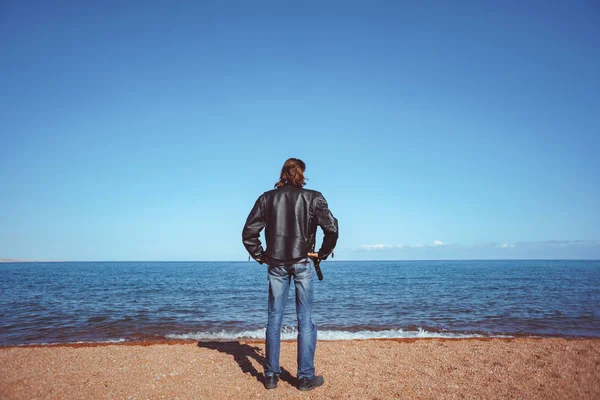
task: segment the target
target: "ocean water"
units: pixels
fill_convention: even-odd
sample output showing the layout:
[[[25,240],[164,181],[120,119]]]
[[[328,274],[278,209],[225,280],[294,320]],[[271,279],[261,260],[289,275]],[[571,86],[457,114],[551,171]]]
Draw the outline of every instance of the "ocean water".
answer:
[[[559,336],[564,337],[600,337],[600,261],[324,261],[322,265],[325,280],[316,282],[313,318],[318,330],[319,340],[419,337]],[[251,262],[59,262],[53,263],[0,263],[0,346],[46,343],[133,341],[187,339],[204,340],[250,338],[264,339],[267,314],[267,267]],[[296,339],[294,291],[292,287],[283,326],[283,339]]]

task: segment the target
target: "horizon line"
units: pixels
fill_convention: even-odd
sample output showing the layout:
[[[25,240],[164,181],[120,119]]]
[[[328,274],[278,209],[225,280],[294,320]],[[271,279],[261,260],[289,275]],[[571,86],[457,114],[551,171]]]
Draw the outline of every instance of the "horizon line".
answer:
[[[233,260],[33,260],[11,259],[0,259],[0,264],[5,263],[91,263],[95,262],[112,263],[139,262],[170,263],[178,262],[181,263],[196,263],[201,262],[224,263],[255,263],[260,265],[257,261]],[[590,258],[516,258],[512,259],[508,258],[474,258],[472,259],[374,259],[362,260],[358,259],[330,260],[321,260],[331,262],[363,262],[386,261],[600,261],[600,259]]]

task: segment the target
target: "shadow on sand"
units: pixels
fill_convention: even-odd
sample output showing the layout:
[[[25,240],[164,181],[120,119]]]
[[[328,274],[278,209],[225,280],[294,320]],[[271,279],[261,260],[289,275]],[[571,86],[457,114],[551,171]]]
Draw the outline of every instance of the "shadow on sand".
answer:
[[[207,341],[201,341],[196,345],[201,348],[205,348],[218,351],[232,356],[244,373],[248,373],[257,379],[258,382],[264,383],[264,375],[255,368],[251,361],[252,358],[259,363],[264,369],[266,363],[266,359],[259,347],[253,346],[235,341],[233,342]],[[296,378],[283,368],[281,368],[280,380],[287,382],[291,385],[296,386],[297,382]]]

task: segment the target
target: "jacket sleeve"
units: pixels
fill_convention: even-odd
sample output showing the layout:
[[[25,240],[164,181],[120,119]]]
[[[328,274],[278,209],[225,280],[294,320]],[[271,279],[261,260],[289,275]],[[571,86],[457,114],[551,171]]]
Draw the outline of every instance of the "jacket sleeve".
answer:
[[[327,259],[330,253],[332,253],[336,245],[338,238],[338,221],[332,214],[328,207],[327,202],[321,193],[319,193],[316,200],[315,215],[316,213],[317,223],[323,231],[324,235],[322,245],[318,252],[319,259]]]
[[[256,201],[248,216],[242,232],[242,240],[245,247],[249,253],[255,260],[261,264],[263,264],[266,260],[263,248],[260,239],[260,233],[265,226],[264,219],[264,210],[262,204],[262,195]]]

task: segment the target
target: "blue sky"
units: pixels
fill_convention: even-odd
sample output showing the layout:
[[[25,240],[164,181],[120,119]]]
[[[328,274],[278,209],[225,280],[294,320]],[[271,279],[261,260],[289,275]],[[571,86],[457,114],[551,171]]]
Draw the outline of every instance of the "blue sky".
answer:
[[[330,2],[62,2],[2,1],[0,9],[0,258],[79,260],[247,260],[240,229],[257,196],[273,187],[284,160],[295,156],[307,162],[308,187],[323,192],[340,225],[337,259],[533,258],[600,258],[600,23],[600,7],[592,1],[556,2]]]

